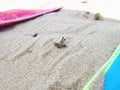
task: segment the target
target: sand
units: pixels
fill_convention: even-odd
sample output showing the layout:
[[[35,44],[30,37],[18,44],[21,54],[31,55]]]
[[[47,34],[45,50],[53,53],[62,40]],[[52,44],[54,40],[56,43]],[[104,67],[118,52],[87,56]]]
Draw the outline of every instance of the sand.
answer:
[[[62,11],[52,13],[24,22],[4,28],[0,28],[0,42],[0,90],[81,90],[91,78],[100,67],[107,61],[114,51],[116,47],[120,44],[120,22],[110,19],[103,18],[97,21],[93,20],[93,14],[88,14],[86,19],[84,16],[86,12],[67,10],[60,10]],[[59,42],[63,36],[66,40],[64,44],[68,46],[64,48],[59,48],[55,47],[54,42]],[[98,90],[99,86],[101,87],[102,82],[96,87],[92,90]],[[37,32],[39,35],[34,36]]]

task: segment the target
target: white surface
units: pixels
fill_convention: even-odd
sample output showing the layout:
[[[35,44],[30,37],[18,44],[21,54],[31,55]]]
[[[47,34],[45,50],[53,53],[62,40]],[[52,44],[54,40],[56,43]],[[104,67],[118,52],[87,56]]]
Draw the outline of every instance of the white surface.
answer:
[[[119,11],[120,6],[119,3],[120,5],[120,0],[87,0],[85,0],[89,2],[87,3],[89,4],[81,3],[82,1],[86,1],[84,0],[0,0],[0,11],[6,10],[9,9],[21,8],[24,9],[43,9],[53,7],[60,6],[64,6],[64,8],[70,9],[74,10],[75,9],[84,11],[85,10],[95,13],[99,12],[100,13],[105,17],[116,19],[120,20],[120,9]]]

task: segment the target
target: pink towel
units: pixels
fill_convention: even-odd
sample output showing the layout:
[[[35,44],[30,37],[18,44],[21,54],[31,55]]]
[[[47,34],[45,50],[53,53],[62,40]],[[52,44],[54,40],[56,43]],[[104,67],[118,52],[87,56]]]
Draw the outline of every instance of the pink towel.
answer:
[[[0,12],[0,27],[6,26],[19,22],[33,18],[38,16],[46,14],[52,12],[60,10],[62,8],[51,8],[53,9],[39,10],[29,10],[15,9],[2,12]]]

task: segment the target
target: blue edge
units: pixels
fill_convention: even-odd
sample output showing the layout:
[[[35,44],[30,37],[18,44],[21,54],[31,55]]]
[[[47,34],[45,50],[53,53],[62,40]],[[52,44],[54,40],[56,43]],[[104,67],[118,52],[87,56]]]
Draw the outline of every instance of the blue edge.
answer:
[[[104,86],[104,90],[120,90],[120,54],[119,54],[116,59],[115,61],[108,72],[106,73],[105,77]]]

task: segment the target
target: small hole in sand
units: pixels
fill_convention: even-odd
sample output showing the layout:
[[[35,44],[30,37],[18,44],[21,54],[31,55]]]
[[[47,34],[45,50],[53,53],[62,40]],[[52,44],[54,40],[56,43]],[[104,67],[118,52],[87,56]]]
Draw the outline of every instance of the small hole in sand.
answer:
[[[32,36],[35,37],[39,34],[37,33]]]
[[[87,11],[86,14],[90,14],[91,13]]]

